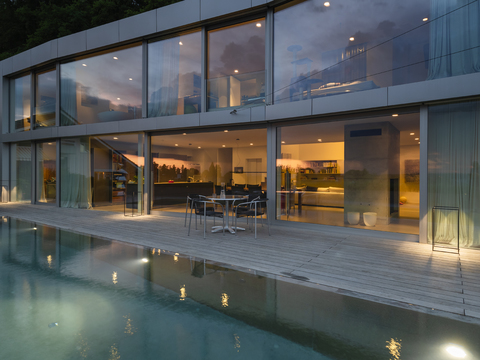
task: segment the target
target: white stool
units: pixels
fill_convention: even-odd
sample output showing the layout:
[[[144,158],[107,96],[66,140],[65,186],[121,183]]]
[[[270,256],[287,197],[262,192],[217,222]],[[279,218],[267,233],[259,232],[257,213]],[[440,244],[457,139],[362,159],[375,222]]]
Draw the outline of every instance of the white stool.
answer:
[[[366,227],[367,226],[372,227],[376,225],[377,217],[377,213],[373,212],[367,212],[363,213],[363,219]]]
[[[358,212],[347,212],[347,220],[350,225],[356,225],[359,223],[360,219],[360,213]]]

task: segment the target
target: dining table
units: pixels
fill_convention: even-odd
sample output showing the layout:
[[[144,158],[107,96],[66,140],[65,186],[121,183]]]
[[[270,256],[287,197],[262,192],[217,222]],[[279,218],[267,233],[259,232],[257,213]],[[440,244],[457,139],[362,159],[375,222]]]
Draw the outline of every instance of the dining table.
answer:
[[[230,204],[234,206],[235,202],[248,199],[248,195],[217,195],[208,197],[206,197],[208,200],[225,204],[225,212],[224,216],[226,220],[225,222],[225,226],[212,226],[212,233],[217,232],[223,231],[223,229],[230,232],[231,234],[235,234],[235,231],[240,230],[245,230],[245,228],[239,227],[230,226],[229,220]]]

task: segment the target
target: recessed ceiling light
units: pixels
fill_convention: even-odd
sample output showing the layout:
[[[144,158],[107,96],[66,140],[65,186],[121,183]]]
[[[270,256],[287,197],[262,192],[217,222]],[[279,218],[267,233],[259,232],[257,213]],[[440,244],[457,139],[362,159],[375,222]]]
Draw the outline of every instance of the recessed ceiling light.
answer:
[[[345,92],[350,92],[352,90],[347,90],[349,89],[345,90]]]
[[[178,144],[175,144],[175,146],[178,146]]]
[[[117,137],[113,137],[114,140],[117,140],[119,138]]]
[[[428,20],[428,19],[426,16],[424,19],[423,17],[423,22],[429,21]]]
[[[260,27],[258,28],[262,27],[262,24],[261,23],[256,23],[256,27]]]
[[[148,259],[146,258],[142,258],[142,262],[147,263],[148,261]]]
[[[412,136],[416,134],[413,132],[410,133],[411,137]]]
[[[222,145],[222,147],[226,147],[226,145]]]
[[[392,114],[392,117],[398,117],[400,115],[396,114]]]
[[[201,149],[201,146],[198,146],[198,149]]]
[[[117,100],[121,100],[121,98],[117,98]]]
[[[318,142],[322,142],[322,139],[318,139]]]
[[[188,135],[185,133],[183,133],[183,135]]]
[[[81,65],[85,67],[88,65],[84,63]]]
[[[418,139],[420,138],[415,138],[416,141],[420,140]]]
[[[350,37],[349,39],[350,41],[354,41],[356,39],[354,37]]]
[[[330,6],[330,2],[326,1],[328,2],[325,2],[324,5],[325,7],[329,7]]]
[[[130,81],[131,81],[134,79],[132,78],[127,79]]]
[[[253,145],[253,143],[250,143],[250,145]]]
[[[114,60],[118,60],[118,57],[114,56],[113,58]]]
[[[281,141],[282,144],[285,144],[285,141]]]
[[[225,133],[229,132],[227,131],[229,130],[224,130]]]
[[[179,41],[179,45],[183,45],[183,42],[181,41]]]
[[[236,73],[240,72],[236,69],[233,71]]]
[[[48,145],[52,145],[52,143],[48,143]]]
[[[417,143],[420,144],[420,141]]]

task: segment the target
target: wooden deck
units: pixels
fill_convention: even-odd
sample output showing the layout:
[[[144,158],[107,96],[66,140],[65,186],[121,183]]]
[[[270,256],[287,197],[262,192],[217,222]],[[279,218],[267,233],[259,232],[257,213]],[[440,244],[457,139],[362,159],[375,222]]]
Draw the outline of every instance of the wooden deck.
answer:
[[[480,317],[480,251],[461,249],[459,254],[432,251],[430,245],[356,235],[346,235],[293,228],[283,225],[271,226],[271,236],[268,235],[267,226],[259,227],[258,239],[254,239],[253,233],[249,231],[239,232],[238,237],[228,233],[224,236],[220,233],[207,233],[207,238],[203,240],[203,226],[196,230],[193,225],[191,236],[187,236],[183,215],[151,215],[139,217],[126,217],[122,214],[105,211],[94,211],[58,208],[49,206],[8,203],[0,205],[0,215],[13,217],[79,232],[171,251],[282,276],[298,283],[419,311],[433,313],[479,323]]]

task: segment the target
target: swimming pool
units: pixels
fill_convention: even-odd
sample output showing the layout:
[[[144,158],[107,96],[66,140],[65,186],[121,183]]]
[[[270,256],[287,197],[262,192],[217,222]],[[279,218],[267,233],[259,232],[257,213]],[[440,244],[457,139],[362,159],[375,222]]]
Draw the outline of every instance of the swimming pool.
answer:
[[[300,285],[282,278],[246,269],[242,270],[210,261],[168,252],[161,249],[144,247],[92,237],[10,218],[2,218],[0,229],[0,359],[280,359],[454,359],[464,351],[465,359],[480,359],[479,323],[460,321],[380,304]]]

